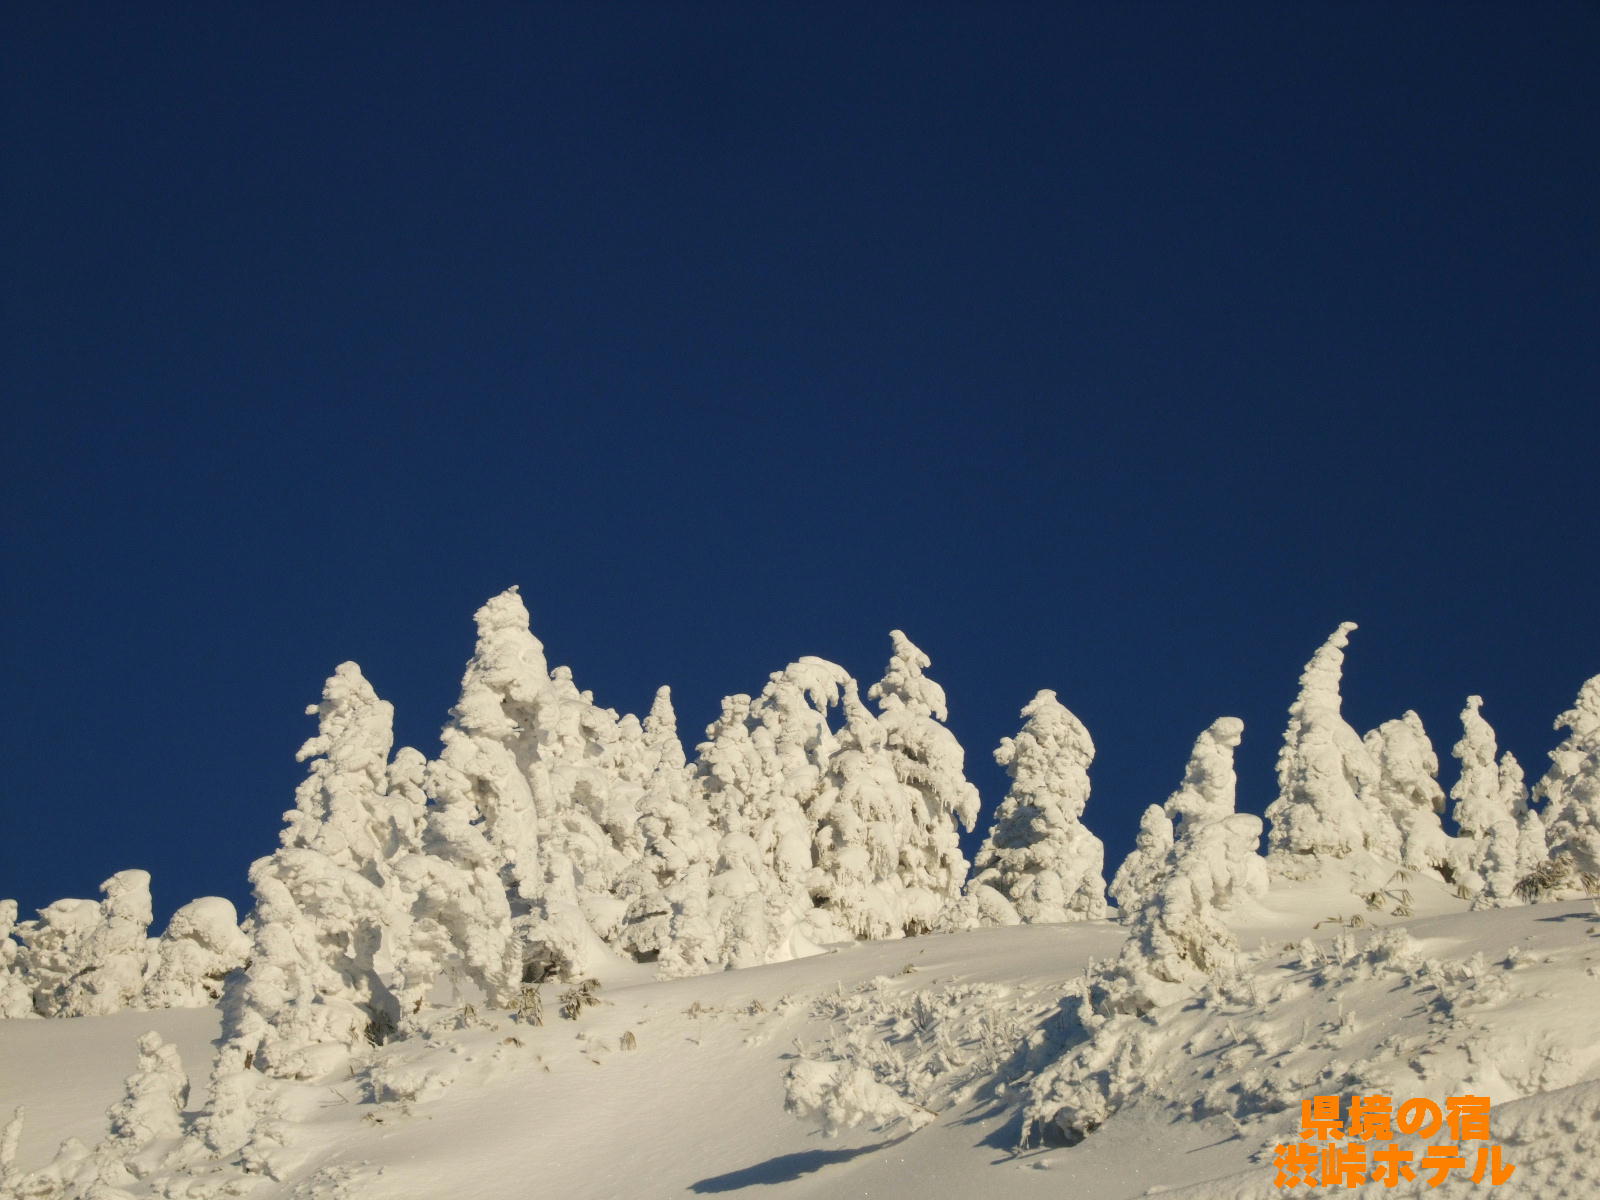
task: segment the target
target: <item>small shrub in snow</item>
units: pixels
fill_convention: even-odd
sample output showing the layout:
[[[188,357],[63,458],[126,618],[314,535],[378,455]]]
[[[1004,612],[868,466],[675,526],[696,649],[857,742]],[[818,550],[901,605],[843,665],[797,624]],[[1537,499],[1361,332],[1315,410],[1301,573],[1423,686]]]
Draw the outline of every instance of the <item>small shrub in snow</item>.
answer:
[[[599,1005],[601,1001],[597,993],[600,986],[597,980],[585,977],[560,996],[560,1012],[563,1018],[576,1020],[586,1007]]]
[[[521,989],[516,1008],[513,1013],[514,1019],[529,1025],[538,1026],[543,1024],[543,1007],[541,991],[538,984],[526,984]]]
[[[845,1062],[817,1062],[800,1058],[786,1075],[786,1110],[799,1118],[820,1120],[824,1136],[835,1137],[841,1130],[866,1123],[881,1131],[904,1121],[913,1132],[936,1118],[937,1114],[908,1100],[880,1081],[865,1067]]]

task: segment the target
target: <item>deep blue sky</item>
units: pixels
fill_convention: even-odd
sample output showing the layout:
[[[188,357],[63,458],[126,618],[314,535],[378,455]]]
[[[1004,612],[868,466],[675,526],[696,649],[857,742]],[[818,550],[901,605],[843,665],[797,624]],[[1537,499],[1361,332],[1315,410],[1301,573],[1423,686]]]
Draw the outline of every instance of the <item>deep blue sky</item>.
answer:
[[[1525,763],[1542,770],[1551,720],[1599,668],[1600,9],[1551,4],[338,6],[9,5],[0,17],[5,672],[0,890],[30,909],[133,865],[153,870],[160,916],[197,893],[246,900],[246,864],[268,850],[303,769],[292,760],[327,672],[352,657],[399,710],[399,735],[431,752],[471,648],[473,608],[519,582],[547,649],[605,704],[638,711],[668,681],[691,744],[729,691],[753,691],[792,657],[818,653],[874,681],[899,626],[932,655],[988,811],[1004,789],[990,752],[1037,688],[1055,687],[1099,744],[1089,822],[1120,860],[1143,806],[1169,794],[1197,731],[1224,712],[1246,720],[1240,803],[1260,812],[1300,666],[1340,619],[1359,620],[1347,673],[1347,713],[1363,729],[1415,706],[1446,755],[1469,691]]]

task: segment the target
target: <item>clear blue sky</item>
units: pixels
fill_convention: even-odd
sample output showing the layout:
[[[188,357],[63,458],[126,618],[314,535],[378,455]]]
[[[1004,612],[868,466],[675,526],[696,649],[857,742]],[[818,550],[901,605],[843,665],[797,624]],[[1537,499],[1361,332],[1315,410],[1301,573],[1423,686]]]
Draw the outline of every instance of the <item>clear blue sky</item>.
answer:
[[[725,693],[752,690],[796,655],[824,655],[873,681],[900,626],[932,656],[988,812],[1004,789],[990,752],[1037,688],[1055,688],[1099,743],[1088,821],[1120,860],[1143,808],[1176,786],[1193,736],[1219,714],[1242,716],[1241,806],[1260,812],[1300,666],[1340,620],[1355,619],[1346,711],[1363,730],[1414,706],[1446,756],[1468,692],[1533,771],[1556,739],[1548,724],[1600,665],[1597,452],[1600,448],[1600,9],[1570,4],[969,4],[9,6],[0,16],[5,671],[0,891],[31,909],[133,865],[154,871],[159,915],[201,892],[246,901],[246,865],[272,848],[323,677],[352,658],[398,708],[400,737],[431,753],[471,647],[473,608],[518,582],[549,652],[604,704],[637,711],[667,681],[691,745]]]

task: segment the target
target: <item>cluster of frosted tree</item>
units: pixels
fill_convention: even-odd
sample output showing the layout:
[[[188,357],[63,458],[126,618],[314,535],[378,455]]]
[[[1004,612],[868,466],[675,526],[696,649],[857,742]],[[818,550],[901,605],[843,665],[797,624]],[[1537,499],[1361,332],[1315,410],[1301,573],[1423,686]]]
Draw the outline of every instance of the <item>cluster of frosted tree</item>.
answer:
[[[1267,855],[1258,852],[1264,825],[1258,818],[1234,812],[1233,752],[1242,737],[1243,722],[1222,717],[1197,739],[1181,788],[1162,805],[1144,812],[1136,845],[1111,882],[1111,893],[1130,930],[1118,956],[1074,982],[1055,1019],[1058,1038],[1032,1063],[1024,1137],[1047,1127],[1073,1142],[1094,1129],[1141,1085],[1140,1064],[1148,1060],[1157,1029],[1150,1014],[1213,986],[1227,987],[1239,970],[1239,948],[1223,918],[1231,909],[1266,894],[1270,877],[1308,879],[1337,861],[1366,855],[1366,864],[1441,880],[1478,908],[1518,903],[1518,898],[1598,890],[1600,878],[1600,675],[1584,684],[1574,708],[1556,719],[1569,736],[1550,755],[1552,765],[1533,793],[1546,801],[1543,814],[1534,809],[1521,767],[1510,753],[1501,754],[1477,696],[1468,697],[1454,751],[1461,770],[1450,795],[1456,836],[1443,828],[1446,795],[1438,781],[1439,760],[1415,711],[1361,736],[1343,718],[1340,691],[1345,647],[1355,624],[1345,622],[1314,655],[1302,674],[1277,766],[1278,796],[1268,808]]]
[[[476,646],[435,758],[393,743],[393,712],[351,662],[337,668],[313,707],[318,731],[298,752],[309,765],[274,852],[251,865],[254,908],[241,931],[227,902],[208,897],[182,908],[160,939],[151,939],[148,875],[129,870],[106,881],[103,901],[59,901],[19,924],[14,902],[0,902],[0,1016],[67,1015],[221,1001],[224,1024],[206,1110],[186,1129],[192,1153],[267,1170],[285,1129],[282,1084],[355,1066],[371,1047],[486,1007],[513,1008],[544,978],[584,979],[616,961],[652,962],[663,977],[782,961],[832,942],[1022,922],[1092,920],[1108,916],[1102,843],[1082,824],[1095,748],[1086,727],[1047,690],[1022,709],[1023,727],[995,752],[1011,781],[970,873],[958,840],[979,810],[927,656],[896,630],[885,676],[864,691],[840,665],[808,656],[771,675],[759,694],[729,696],[690,761],[665,687],[643,720],[599,706],[564,667],[550,668],[515,588],[478,610]],[[1502,754],[1474,696],[1463,711],[1451,835],[1437,756],[1417,714],[1408,712],[1361,737],[1343,718],[1340,685],[1350,624],[1342,625],[1305,666],[1280,755],[1264,856],[1262,820],[1235,811],[1233,758],[1244,725],[1224,716],[1199,735],[1179,789],[1143,814],[1137,844],[1109,888],[1129,934],[1119,955],[1090,974],[1064,1007],[1070,1051],[1035,1075],[1031,1120],[1082,1132],[1113,1108],[1150,1014],[1232,973],[1239,958],[1227,914],[1263,896],[1269,878],[1307,878],[1329,862],[1362,856],[1382,869],[1433,875],[1479,906],[1591,885],[1600,873],[1600,676],[1556,722],[1568,732],[1531,796],[1514,757]]]
[[[224,1036],[200,1133],[214,1155],[271,1156],[263,1076],[307,1080],[341,1067],[373,1046],[473,1005],[509,1008],[545,978],[583,979],[617,960],[653,963],[664,978],[792,959],[839,940],[897,937],[988,922],[1103,917],[1102,846],[1081,824],[1092,745],[1079,722],[1046,691],[1025,710],[1026,726],[998,752],[1014,781],[970,887],[958,831],[973,828],[979,805],[926,655],[896,630],[885,676],[864,691],[841,666],[808,656],[771,675],[760,694],[728,696],[691,763],[684,752],[666,687],[643,720],[600,707],[564,667],[550,668],[515,588],[491,599],[476,615],[478,640],[435,760],[393,744],[393,711],[350,662],[326,681],[315,735],[299,752],[311,765],[274,853],[253,864],[248,968],[232,976],[223,996]]]
[[[19,922],[16,901],[0,900],[0,1017],[104,1015],[130,1008],[143,1009],[211,1005],[222,993],[224,977],[244,963],[249,943],[237,925],[234,907],[222,897],[202,897],[176,911],[160,937],[149,936],[152,910],[149,873],[137,869],[117,872],[101,885],[103,900],[63,899],[44,907],[33,920]]]
[[[1345,622],[1317,652],[1305,669],[1278,763],[1279,796],[1267,810],[1269,859],[1283,875],[1293,878],[1314,869],[1318,863],[1362,851],[1407,870],[1437,876],[1480,907],[1515,903],[1519,894],[1546,892],[1595,877],[1600,843],[1600,676],[1585,683],[1575,707],[1555,721],[1570,735],[1551,755],[1551,767],[1534,791],[1547,801],[1542,813],[1533,806],[1521,766],[1510,752],[1501,753],[1478,696],[1469,696],[1461,714],[1462,732],[1452,751],[1459,764],[1458,780],[1449,794],[1456,835],[1447,834],[1441,821],[1447,798],[1437,779],[1439,760],[1417,714],[1409,711],[1361,737],[1343,718],[1340,691],[1344,651],[1354,624]]]

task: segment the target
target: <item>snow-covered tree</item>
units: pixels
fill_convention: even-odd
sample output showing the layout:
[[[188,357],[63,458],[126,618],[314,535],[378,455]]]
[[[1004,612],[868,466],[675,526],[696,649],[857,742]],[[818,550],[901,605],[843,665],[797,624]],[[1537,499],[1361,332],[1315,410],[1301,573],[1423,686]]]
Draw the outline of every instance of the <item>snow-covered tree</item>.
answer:
[[[1453,754],[1460,762],[1459,778],[1450,793],[1453,804],[1452,815],[1462,835],[1480,839],[1498,822],[1510,815],[1504,804],[1501,793],[1496,734],[1481,714],[1482,698],[1474,695],[1468,697],[1461,715],[1463,734],[1453,749]]]
[[[1600,880],[1600,674],[1585,681],[1573,707],[1556,718],[1555,729],[1567,729],[1567,736],[1549,755],[1552,764],[1535,788],[1535,796],[1545,799],[1544,823],[1548,834],[1550,858],[1566,865],[1579,874]]]
[[[17,924],[16,933],[26,947],[19,961],[32,987],[34,1010],[44,1016],[105,1015],[140,1005],[144,975],[149,963],[148,929],[152,914],[148,872],[130,870],[117,873],[101,884],[102,902],[79,899],[61,899],[41,909],[35,919]]]
[[[1463,735],[1452,751],[1460,763],[1460,775],[1450,794],[1454,804],[1452,812],[1460,833],[1456,843],[1458,858],[1456,874],[1461,889],[1488,904],[1510,903],[1518,881],[1519,837],[1517,809],[1526,809],[1526,796],[1520,769],[1512,758],[1510,770],[1503,770],[1494,731],[1481,714],[1482,697],[1469,696],[1461,715]]]
[[[620,942],[634,956],[657,959],[673,938],[673,920],[681,916],[684,920],[679,936],[689,936],[687,923],[704,918],[711,866],[716,861],[718,837],[712,826],[704,792],[695,786],[676,728],[676,718],[668,687],[661,687],[643,724],[643,744],[649,772],[638,803],[639,854],[619,885],[619,895],[627,902]]]
[[[153,1143],[178,1137],[183,1133],[183,1111],[188,1101],[189,1083],[177,1050],[152,1031],[141,1036],[138,1042],[138,1067],[125,1081],[123,1097],[107,1110],[109,1131],[100,1148],[101,1153],[116,1159],[135,1177],[140,1177],[156,1164],[139,1158]]]
[[[427,789],[441,811],[460,814],[461,821],[481,828],[517,915],[527,911],[544,893],[544,871],[539,859],[539,820],[530,783],[517,758],[519,745],[530,758],[536,745],[535,712],[540,694],[550,685],[542,646],[530,631],[526,609],[514,587],[490,599],[476,611],[477,643],[462,680],[460,696],[441,735],[443,750],[429,766]]]
[[[11,936],[17,924],[18,908],[15,899],[0,900],[0,1019],[21,1018],[35,1015],[33,1005],[33,990],[26,975],[19,945]]]
[[[1025,1120],[1028,1128],[1052,1123],[1069,1136],[1078,1137],[1101,1124],[1135,1085],[1151,1031],[1146,1014],[1192,995],[1212,979],[1233,975],[1238,969],[1238,943],[1218,914],[1267,891],[1267,866],[1258,851],[1263,825],[1258,817],[1235,813],[1233,755],[1243,723],[1222,717],[1198,738],[1182,788],[1169,800],[1169,809],[1181,819],[1165,872],[1153,894],[1134,914],[1129,936],[1116,960],[1099,967],[1078,983],[1063,1004],[1062,1019],[1074,1033],[1075,1045],[1033,1078]]]
[[[153,916],[149,873],[142,870],[128,870],[117,873],[101,884],[100,921],[83,942],[82,965],[65,986],[66,1010],[73,1015],[108,1015],[141,1004],[144,976],[150,960],[149,929]]]
[[[920,827],[922,795],[899,779],[887,747],[888,730],[863,704],[852,679],[840,686],[844,722],[835,748],[827,760],[821,789],[807,807],[815,828],[816,866],[810,893],[821,911],[837,921],[837,930],[818,929],[823,940],[897,938],[921,928],[927,919],[924,897],[908,895],[901,871],[901,849]]]
[[[1440,817],[1445,807],[1445,794],[1438,782],[1439,759],[1418,715],[1410,709],[1400,718],[1387,721],[1366,735],[1363,742],[1378,768],[1377,799],[1400,832],[1400,863],[1409,869],[1430,871],[1441,875],[1451,873],[1455,851],[1454,840],[1445,832]]]
[[[326,681],[322,702],[306,710],[319,718],[318,734],[306,742],[296,757],[313,760],[307,778],[296,790],[296,807],[287,814],[279,851],[252,864],[250,875],[256,899],[249,969],[229,979],[224,1001],[224,1036],[262,1069],[280,1077],[313,1077],[337,1067],[365,1041],[381,1042],[398,1028],[403,1012],[393,989],[410,940],[409,911],[390,882],[389,863],[403,850],[404,802],[387,794],[387,761],[392,742],[392,706],[379,699],[354,663],[345,663]]]
[[[1174,843],[1174,826],[1163,806],[1153,804],[1146,807],[1142,814],[1134,848],[1121,864],[1110,885],[1110,892],[1120,918],[1128,919],[1137,914],[1154,894],[1167,874],[1170,853]]]
[[[427,789],[458,831],[465,825],[480,827],[502,878],[528,972],[583,976],[610,953],[601,936],[619,940],[628,902],[616,895],[633,854],[640,852],[636,806],[648,771],[639,722],[594,705],[592,694],[578,690],[567,667],[547,672],[543,645],[530,633],[528,613],[515,587],[492,598],[475,613],[478,637],[451,720],[442,733],[443,751],[429,771]]]
[[[631,862],[642,852],[637,823],[637,807],[647,769],[640,722],[595,705],[592,693],[578,690],[569,668],[557,666],[531,715],[536,741],[533,756],[519,755],[519,764],[529,775],[540,820],[540,843],[545,875],[541,899],[552,920],[562,923],[555,905],[570,913],[564,920],[581,933],[576,919],[608,944],[616,942],[627,904],[614,895]]]
[[[1548,843],[1544,822],[1539,813],[1529,804],[1530,792],[1520,763],[1509,750],[1500,757],[1500,786],[1502,795],[1517,824],[1516,880],[1519,882],[1540,869],[1548,860]]]
[[[67,1008],[66,988],[68,982],[82,967],[85,961],[83,946],[101,921],[100,904],[89,899],[65,898],[53,902],[38,910],[35,918],[17,924],[14,931],[24,946],[20,959],[33,992],[33,1009],[42,1017],[73,1015]]]
[[[205,1007],[221,997],[225,976],[244,965],[251,947],[250,939],[240,930],[234,905],[222,897],[201,897],[182,906],[174,913],[155,948],[153,965],[144,982],[144,1004],[151,1008]]]
[[[826,716],[851,682],[841,666],[808,656],[773,674],[754,702],[744,695],[725,698],[721,717],[708,730],[696,767],[696,781],[704,789],[714,825],[722,832],[716,865],[708,882],[707,914],[717,947],[711,962],[742,967],[812,954],[817,947],[813,936],[845,936],[814,907],[813,811],[823,791],[828,765],[838,743]],[[690,965],[674,951],[672,972],[686,971]]]
[[[886,747],[898,779],[918,792],[922,806],[900,850],[900,873],[911,918],[909,931],[933,929],[944,909],[957,901],[969,868],[960,848],[958,827],[971,831],[979,812],[979,794],[964,775],[964,750],[943,722],[948,718],[945,690],[924,673],[932,661],[898,629],[891,632],[892,654],[884,677],[869,689],[868,698],[877,701],[886,735]]]
[[[988,887],[1006,898],[1023,922],[1059,922],[1103,918],[1106,914],[1103,843],[1084,826],[1081,819],[1091,790],[1087,770],[1094,757],[1094,744],[1080,720],[1057,700],[1055,691],[1041,689],[1021,712],[1025,722],[1017,737],[1003,739],[994,756],[1011,778],[1011,787],[996,812],[991,830],[977,855],[971,888]]]
[[[1270,858],[1280,871],[1298,875],[1319,857],[1342,857],[1363,848],[1377,855],[1398,860],[1402,840],[1393,820],[1374,797],[1380,773],[1362,739],[1343,718],[1340,688],[1345,647],[1356,624],[1345,621],[1312,657],[1301,676],[1299,695],[1289,710],[1290,719],[1278,761],[1279,796],[1266,809]]]

